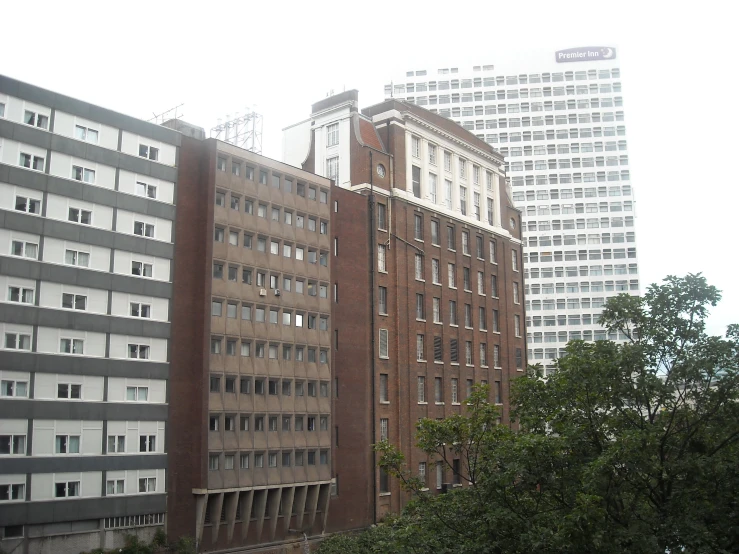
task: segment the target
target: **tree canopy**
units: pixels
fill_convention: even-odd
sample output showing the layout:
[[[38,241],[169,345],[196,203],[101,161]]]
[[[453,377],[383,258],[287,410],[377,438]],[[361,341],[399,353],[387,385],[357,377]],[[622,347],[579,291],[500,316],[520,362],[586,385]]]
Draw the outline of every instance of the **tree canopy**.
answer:
[[[467,400],[465,413],[440,421],[425,419],[418,424],[417,447],[452,470],[452,458],[460,459],[460,478],[470,485],[442,494],[434,494],[407,468],[403,455],[387,441],[377,444],[381,466],[415,495],[403,512],[358,535],[332,537],[323,542],[320,553],[542,553],[724,553],[739,552],[739,327],[731,325],[724,338],[706,335],[705,322],[709,309],[720,301],[720,292],[699,274],[666,278],[661,285],[652,285],[641,298],[623,294],[608,300],[599,322],[610,331],[619,331],[626,341],[570,342],[553,375],[543,376],[540,366],[533,366],[512,384],[513,429],[496,424],[499,411],[487,401],[487,388],[479,385]]]

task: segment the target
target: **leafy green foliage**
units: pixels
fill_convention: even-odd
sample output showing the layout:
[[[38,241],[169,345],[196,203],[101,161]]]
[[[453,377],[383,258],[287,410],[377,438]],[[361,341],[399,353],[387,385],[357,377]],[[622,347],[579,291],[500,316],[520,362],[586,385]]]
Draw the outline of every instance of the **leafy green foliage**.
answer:
[[[497,410],[486,402],[487,390],[478,386],[467,403],[466,413],[442,421],[424,420],[418,425],[417,446],[452,469],[451,459],[460,459],[460,476],[471,485],[442,495],[432,495],[407,467],[402,453],[385,441],[376,445],[382,467],[415,496],[403,512],[361,534],[327,539],[320,553],[399,552],[536,553],[726,553],[739,551],[739,351],[739,326],[730,325],[725,338],[705,335],[707,311],[720,300],[720,293],[699,274],[681,278],[670,276],[638,298],[624,294],[609,300],[602,313],[601,324],[628,337],[626,343],[571,341],[554,374],[543,379],[540,367],[530,367],[527,375],[515,381],[512,392],[518,431],[495,425]]]

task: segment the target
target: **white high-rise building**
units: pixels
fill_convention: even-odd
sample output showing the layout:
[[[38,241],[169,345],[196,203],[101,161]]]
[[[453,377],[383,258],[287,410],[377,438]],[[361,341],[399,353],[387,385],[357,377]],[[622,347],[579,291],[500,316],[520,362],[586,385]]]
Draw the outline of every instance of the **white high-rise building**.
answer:
[[[630,175],[620,67],[615,47],[588,47],[524,54],[517,52],[506,59],[490,58],[490,65],[431,67],[407,72],[385,85],[385,96],[409,101],[452,119],[503,153],[514,200],[523,213],[527,343],[529,363],[549,366],[562,352],[568,340],[625,339],[608,333],[596,323],[606,298],[624,292],[640,294],[635,236],[635,204]]]

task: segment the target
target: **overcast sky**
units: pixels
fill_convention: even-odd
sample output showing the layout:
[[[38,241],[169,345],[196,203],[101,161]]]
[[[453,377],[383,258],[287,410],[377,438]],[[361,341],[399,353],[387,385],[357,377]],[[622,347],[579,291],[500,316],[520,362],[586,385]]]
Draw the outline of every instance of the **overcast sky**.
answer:
[[[642,289],[667,275],[701,271],[725,296],[709,320],[709,332],[722,335],[727,324],[739,321],[739,289],[736,224],[739,181],[727,164],[737,156],[739,117],[737,103],[736,14],[729,1],[618,1],[434,2],[244,2],[174,2],[150,1],[103,2],[43,1],[32,4],[8,0],[3,7],[0,73],[144,119],[184,102],[184,119],[209,129],[219,120],[255,104],[264,117],[264,155],[281,158],[281,128],[308,117],[311,103],[324,98],[329,90],[358,89],[362,107],[383,100],[383,84],[407,69],[429,67],[445,62],[461,65],[495,62],[496,55],[518,50],[618,44],[632,181],[635,190],[637,247]]]

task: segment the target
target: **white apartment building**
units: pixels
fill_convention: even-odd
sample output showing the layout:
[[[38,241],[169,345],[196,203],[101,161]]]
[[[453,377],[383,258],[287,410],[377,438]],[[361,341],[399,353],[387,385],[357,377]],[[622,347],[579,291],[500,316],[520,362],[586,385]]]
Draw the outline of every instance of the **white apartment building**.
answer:
[[[511,186],[513,199],[523,213],[527,345],[529,363],[540,363],[547,367],[562,354],[568,340],[625,339],[607,332],[596,323],[606,298],[624,292],[640,294],[635,233],[635,203],[630,173],[620,66],[615,47],[587,47],[525,54],[517,52],[507,60],[490,59],[490,65],[431,67],[410,71],[385,85],[385,96],[406,100],[452,119],[500,151],[505,156],[507,177]]]
[[[166,504],[166,439],[172,270],[179,133],[172,131],[0,75],[0,551],[69,552],[122,546],[125,533],[134,533],[147,540],[163,522]]]

